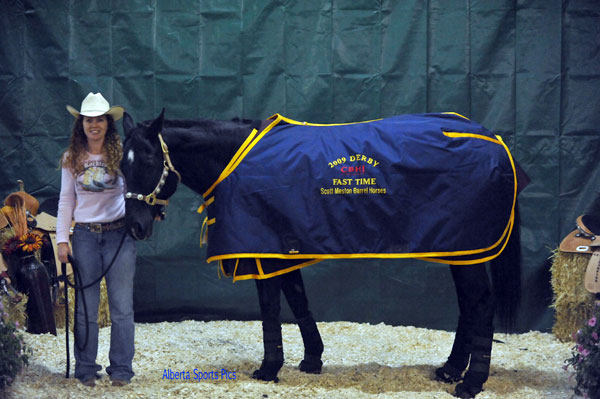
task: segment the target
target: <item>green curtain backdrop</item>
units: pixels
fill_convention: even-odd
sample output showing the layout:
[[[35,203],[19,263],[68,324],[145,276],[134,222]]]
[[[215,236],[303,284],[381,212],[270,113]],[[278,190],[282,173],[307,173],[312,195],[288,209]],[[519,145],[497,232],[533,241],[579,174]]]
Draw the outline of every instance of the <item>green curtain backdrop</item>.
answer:
[[[574,227],[574,220],[600,191],[600,23],[599,1],[518,0],[294,1],[202,0],[22,1],[0,0],[0,195],[17,190],[16,179],[24,179],[27,190],[43,201],[57,196],[60,188],[59,156],[67,146],[72,118],[65,110],[66,103],[78,107],[88,91],[101,91],[112,104],[123,105],[136,121],[154,118],[164,106],[167,118],[265,118],[277,112],[293,119],[324,123],[359,121],[405,113],[454,111],[473,119],[502,136],[533,182],[521,193],[524,298],[517,330],[548,330],[552,325],[549,258],[563,236]],[[137,320],[172,320],[188,317],[203,319],[258,319],[257,299],[253,281],[235,283],[218,275],[216,266],[205,264],[205,251],[199,247],[200,224],[204,216],[196,213],[201,197],[182,186],[170,204],[167,220],[157,225],[152,240],[140,242],[135,291]],[[448,266],[409,260],[399,261],[326,261],[303,270],[313,312],[318,320],[345,320],[454,329],[458,310]],[[286,307],[285,318],[292,319]]]

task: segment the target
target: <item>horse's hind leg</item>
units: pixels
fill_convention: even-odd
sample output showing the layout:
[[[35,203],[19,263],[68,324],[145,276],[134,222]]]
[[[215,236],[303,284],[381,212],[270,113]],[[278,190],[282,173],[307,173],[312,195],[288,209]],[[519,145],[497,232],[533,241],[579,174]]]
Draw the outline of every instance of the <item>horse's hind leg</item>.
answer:
[[[277,374],[283,365],[284,360],[280,316],[280,303],[281,277],[273,277],[273,278],[262,280],[256,280],[256,284],[258,293],[262,322],[263,333],[264,355],[260,368],[253,373],[252,378],[260,380],[278,382]]]
[[[462,382],[457,385],[455,396],[463,398],[472,398],[480,392],[489,375],[493,333],[494,301],[487,272],[484,264],[464,266],[451,266],[451,271],[456,287],[460,312],[459,321],[451,354],[444,366],[436,371],[437,378],[448,382],[460,380],[463,371],[469,366]]]
[[[296,270],[283,275],[282,288],[287,301],[296,319],[300,330],[304,345],[304,358],[299,365],[300,370],[307,373],[320,374],[322,365],[321,357],[324,347],[317,325],[308,307],[308,302],[300,270]]]

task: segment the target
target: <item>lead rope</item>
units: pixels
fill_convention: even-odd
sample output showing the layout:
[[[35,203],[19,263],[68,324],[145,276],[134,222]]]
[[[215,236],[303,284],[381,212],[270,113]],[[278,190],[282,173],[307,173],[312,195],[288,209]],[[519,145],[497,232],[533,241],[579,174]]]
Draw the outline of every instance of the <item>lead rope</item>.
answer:
[[[67,276],[66,269],[66,263],[61,263],[61,271],[62,275],[60,276],[59,281],[61,280],[65,282],[64,291],[65,313],[65,331],[66,353],[66,371],[65,378],[68,379],[70,372],[70,356],[69,333],[69,317],[68,294],[67,290],[68,288],[66,281],[68,281],[66,277]]]

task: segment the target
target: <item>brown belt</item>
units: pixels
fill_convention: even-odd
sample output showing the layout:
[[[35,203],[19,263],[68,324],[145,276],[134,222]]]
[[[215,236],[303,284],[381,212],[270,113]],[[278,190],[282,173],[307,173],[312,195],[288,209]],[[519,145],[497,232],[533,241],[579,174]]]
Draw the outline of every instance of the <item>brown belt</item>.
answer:
[[[119,229],[125,226],[125,218],[122,218],[112,222],[100,223],[76,223],[76,226],[80,226],[85,228],[92,232],[96,233],[100,233],[114,230]]]

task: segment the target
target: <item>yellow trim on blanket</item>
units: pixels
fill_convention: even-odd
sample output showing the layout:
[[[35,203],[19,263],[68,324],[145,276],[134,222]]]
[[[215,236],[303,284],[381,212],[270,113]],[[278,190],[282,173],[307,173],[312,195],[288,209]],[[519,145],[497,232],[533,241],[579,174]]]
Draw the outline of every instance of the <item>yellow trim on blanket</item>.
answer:
[[[444,252],[405,253],[392,253],[388,254],[376,253],[363,253],[341,254],[300,254],[292,255],[269,253],[236,253],[214,256],[207,259],[207,263],[219,260],[243,258],[259,258],[282,259],[309,259],[314,260],[337,259],[363,259],[367,258],[380,259],[387,259],[428,258],[461,256],[478,254],[486,251],[478,250],[470,250],[468,251]],[[485,261],[478,259],[464,261],[470,264],[480,263]],[[454,261],[449,260],[437,259],[443,263],[449,263]]]
[[[230,175],[241,162],[252,148],[275,126],[282,120],[278,117],[260,133],[255,129],[254,129],[237,151],[219,177],[203,195],[204,198],[213,191],[216,186]]]
[[[475,263],[482,263],[489,261],[499,256],[503,251],[508,243],[510,236],[508,236],[504,241],[502,246],[496,253],[486,257],[477,259],[474,263],[473,260],[449,260],[445,259],[425,258],[421,259],[426,261],[438,263],[442,263],[454,265],[471,265]],[[514,225],[514,211],[511,215],[510,224],[510,230],[512,234],[512,229]]]
[[[442,114],[445,114],[454,115],[458,116],[467,120],[471,120],[470,119],[458,113],[454,112],[442,112]]]
[[[236,261],[234,269],[234,273],[233,273],[235,277],[235,273],[236,274],[239,263],[239,257]],[[223,273],[226,275],[228,274]]]
[[[384,118],[380,118],[366,121],[355,122],[343,123],[322,124],[316,123],[302,122],[291,119],[283,116],[279,114],[275,114],[267,119],[274,119],[278,118],[283,121],[289,124],[299,125],[312,126],[340,126],[345,125],[360,124],[372,122],[381,120]]]
[[[208,219],[208,217],[205,217],[202,224],[200,234],[200,246],[202,249],[203,245],[203,244],[207,243],[208,223],[207,225]]]
[[[284,254],[262,253],[237,253],[214,256],[207,259],[207,263],[217,260],[241,258],[265,258],[288,259],[302,259],[309,258],[314,260],[333,259],[345,259],[368,258],[388,259],[399,258],[418,258],[432,262],[461,265],[465,265],[481,263],[494,258],[498,256],[506,246],[511,234],[514,223],[517,189],[517,181],[515,164],[511,154],[508,148],[499,135],[496,135],[496,139],[481,135],[471,133],[443,132],[449,137],[468,137],[490,141],[503,146],[509,158],[513,172],[514,187],[513,190],[513,203],[509,220],[500,238],[493,244],[486,248],[480,249],[449,252],[402,253],[385,254],[371,253],[349,254]],[[454,257],[480,254],[490,251],[499,246],[502,245],[501,249],[495,254],[487,256],[483,258],[467,260],[457,260],[435,259],[443,257]]]
[[[254,279],[266,279],[282,275],[299,269],[305,267],[312,265],[321,261],[319,258],[314,260],[310,260],[294,266],[284,269],[282,269],[272,273],[266,274],[265,275],[261,268],[260,274],[251,274],[239,276],[236,274],[237,268],[237,262],[236,264],[236,268],[233,275],[233,282]]]
[[[260,276],[264,276],[264,272],[262,268],[262,264],[260,260],[261,259],[256,258],[255,261],[256,265],[259,275]]]
[[[252,131],[246,139],[238,149],[228,164],[223,170],[218,178],[211,186],[203,195],[204,198],[206,198],[223,179],[224,180],[231,172],[230,170],[233,164],[234,164],[245,149],[255,137],[257,130],[253,129]]]
[[[449,132],[443,131],[443,134],[448,137],[454,138],[461,137],[468,137],[480,139],[492,142],[501,145],[503,145],[501,139],[499,140],[483,135],[471,133],[457,132]],[[495,137],[499,138],[499,135]]]
[[[214,196],[213,196],[209,198],[198,208],[197,213],[201,213],[210,205],[214,202],[215,198]]]

